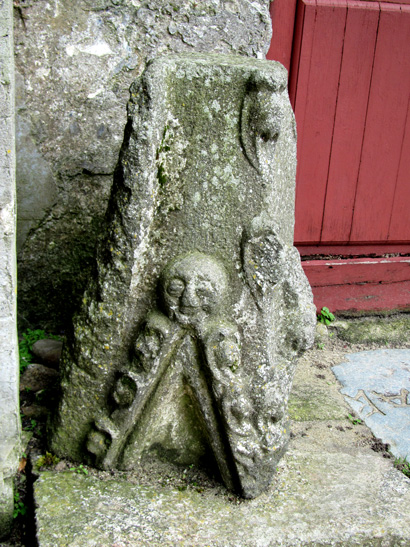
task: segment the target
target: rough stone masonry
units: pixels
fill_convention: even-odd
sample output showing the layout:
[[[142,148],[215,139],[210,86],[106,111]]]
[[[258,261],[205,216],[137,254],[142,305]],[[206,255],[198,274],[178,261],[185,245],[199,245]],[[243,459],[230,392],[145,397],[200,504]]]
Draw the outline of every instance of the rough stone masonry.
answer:
[[[0,539],[7,535],[11,527],[14,507],[13,478],[17,469],[20,453],[20,427],[18,386],[18,351],[16,321],[16,257],[15,248],[16,236],[15,189],[14,83],[13,34],[12,1],[0,2]]]
[[[19,329],[42,328],[55,333],[68,327],[74,309],[79,305],[92,268],[95,246],[107,206],[114,172],[122,142],[130,84],[142,73],[147,60],[172,53],[209,52],[264,58],[269,48],[272,31],[268,0],[15,0],[14,7],[16,78],[16,130],[18,225],[17,238],[18,260],[18,301]]]
[[[106,235],[98,249],[96,274],[84,296],[82,308],[75,321],[74,334],[63,355],[62,399],[57,418],[52,426],[51,446],[55,453],[106,468],[130,469],[153,456],[182,464],[215,465],[226,487],[250,499],[267,488],[289,437],[287,402],[297,358],[313,341],[315,317],[312,295],[293,244],[294,195],[296,136],[294,119],[287,92],[287,72],[277,63],[231,56],[194,54],[164,57],[149,63],[141,78],[132,85],[123,147],[115,176],[107,217]]]

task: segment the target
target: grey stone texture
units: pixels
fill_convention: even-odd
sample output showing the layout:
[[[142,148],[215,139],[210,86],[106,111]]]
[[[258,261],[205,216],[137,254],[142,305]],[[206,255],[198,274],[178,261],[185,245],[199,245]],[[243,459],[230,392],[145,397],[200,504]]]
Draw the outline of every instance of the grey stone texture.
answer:
[[[126,117],[125,108],[129,95],[129,86],[141,73],[146,61],[154,57],[175,52],[215,52],[262,58],[268,50],[271,33],[268,0],[109,0],[21,0],[15,3],[15,30],[17,81],[17,154],[19,273],[19,311],[21,326],[44,327],[54,331],[68,322],[81,297],[92,268],[94,251],[109,197],[113,174],[122,142]]]
[[[287,73],[279,63],[220,55],[180,55],[160,58],[152,62],[131,88],[126,134],[108,211],[106,235],[97,252],[97,273],[84,296],[82,309],[75,321],[74,336],[62,356],[63,394],[58,419],[53,427],[52,448],[57,454],[111,468],[128,469],[139,465],[143,458],[155,456],[183,464],[214,460],[227,488],[253,498],[268,487],[277,463],[286,446],[289,434],[287,401],[298,356],[313,342],[316,319],[312,295],[293,242],[296,139],[294,118],[287,92]]]
[[[113,477],[109,472],[87,477],[74,473],[41,473],[41,479],[35,483],[36,516],[39,547],[48,547],[56,544],[85,545],[159,546],[266,547],[336,546],[403,547],[410,544],[410,521],[408,517],[408,506],[410,499],[410,479],[393,467],[393,460],[371,448],[375,441],[365,424],[353,425],[346,417],[351,410],[340,391],[340,387],[330,368],[346,359],[339,349],[314,349],[307,351],[299,361],[291,396],[297,409],[306,408],[305,412],[293,416],[292,435],[288,450],[279,463],[277,473],[268,491],[255,500],[239,500],[216,486],[204,483],[188,468],[182,468],[179,474],[169,468],[145,469],[139,473]],[[319,384],[324,394],[327,390],[333,412],[323,396],[317,400]]]
[[[333,371],[343,387],[342,391],[346,400],[356,413],[372,431],[376,437],[389,444],[391,453],[397,458],[410,461],[410,350],[400,349],[386,349],[349,354],[345,361],[334,367]]]
[[[7,535],[11,523],[14,505],[13,490],[13,476],[17,469],[20,441],[20,427],[18,389],[18,358],[16,320],[16,266],[15,243],[16,232],[15,197],[15,153],[14,130],[14,79],[12,2],[8,0],[0,3],[0,364],[0,532],[0,537]]]
[[[255,500],[246,500],[242,502],[209,489],[199,491],[193,486],[181,491],[171,486],[143,486],[128,480],[100,480],[96,478],[67,472],[57,474],[50,471],[44,472],[35,484],[37,531],[39,547],[52,547],[62,545],[96,547],[102,545],[165,547],[183,546],[190,547],[274,547],[329,546],[405,547],[410,541],[410,526],[408,516],[408,505],[410,501],[410,480],[393,467],[389,461],[367,448],[354,448],[347,451],[330,444],[318,446],[309,439],[302,438],[292,441],[291,448],[279,464],[278,473],[270,490]]]

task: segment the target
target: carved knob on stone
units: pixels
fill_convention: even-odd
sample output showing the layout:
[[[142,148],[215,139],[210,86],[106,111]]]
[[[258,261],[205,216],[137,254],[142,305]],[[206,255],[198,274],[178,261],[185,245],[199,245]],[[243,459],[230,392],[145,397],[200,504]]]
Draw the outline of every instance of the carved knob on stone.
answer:
[[[95,455],[97,461],[102,459],[105,455],[108,449],[109,445],[109,440],[107,434],[97,430],[93,429],[89,434],[87,438],[86,448],[90,453]]]

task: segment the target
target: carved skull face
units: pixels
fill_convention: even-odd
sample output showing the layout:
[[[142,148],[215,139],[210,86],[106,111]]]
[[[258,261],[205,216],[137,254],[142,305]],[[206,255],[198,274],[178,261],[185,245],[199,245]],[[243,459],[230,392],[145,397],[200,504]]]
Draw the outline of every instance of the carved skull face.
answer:
[[[142,333],[138,337],[136,341],[135,347],[136,353],[141,361],[149,360],[148,361],[155,359],[159,353],[161,345],[162,339],[161,333],[159,333],[152,329],[146,327]]]
[[[140,364],[147,373],[150,370],[154,361],[159,354],[164,340],[170,334],[170,322],[167,317],[157,312],[153,312],[148,315],[144,328],[137,338],[134,347],[136,356]]]
[[[209,362],[214,363],[218,369],[222,370],[228,368],[234,373],[239,366],[241,360],[240,335],[237,327],[235,324],[224,321],[216,324],[211,324],[209,329],[205,336],[205,346]]]
[[[216,313],[224,299],[226,295],[228,280],[226,272],[218,260],[210,256],[196,252],[175,260],[164,272],[162,284],[165,304],[170,317],[176,319],[180,324],[200,328],[206,318]]]
[[[137,391],[137,387],[135,381],[128,377],[124,375],[119,378],[116,383],[114,389],[113,394],[113,398],[116,404],[120,407],[126,407],[130,406],[134,399]]]

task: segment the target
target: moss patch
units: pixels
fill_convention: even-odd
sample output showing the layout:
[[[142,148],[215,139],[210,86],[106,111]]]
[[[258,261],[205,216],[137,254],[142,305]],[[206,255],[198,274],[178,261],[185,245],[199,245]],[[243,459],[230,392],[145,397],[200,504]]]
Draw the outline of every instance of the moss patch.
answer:
[[[379,317],[366,318],[340,322],[335,323],[334,327],[337,331],[338,338],[353,344],[370,343],[375,343],[383,345],[397,347],[403,344],[408,343],[410,330],[410,315],[404,314],[399,316],[393,316],[389,318]]]

